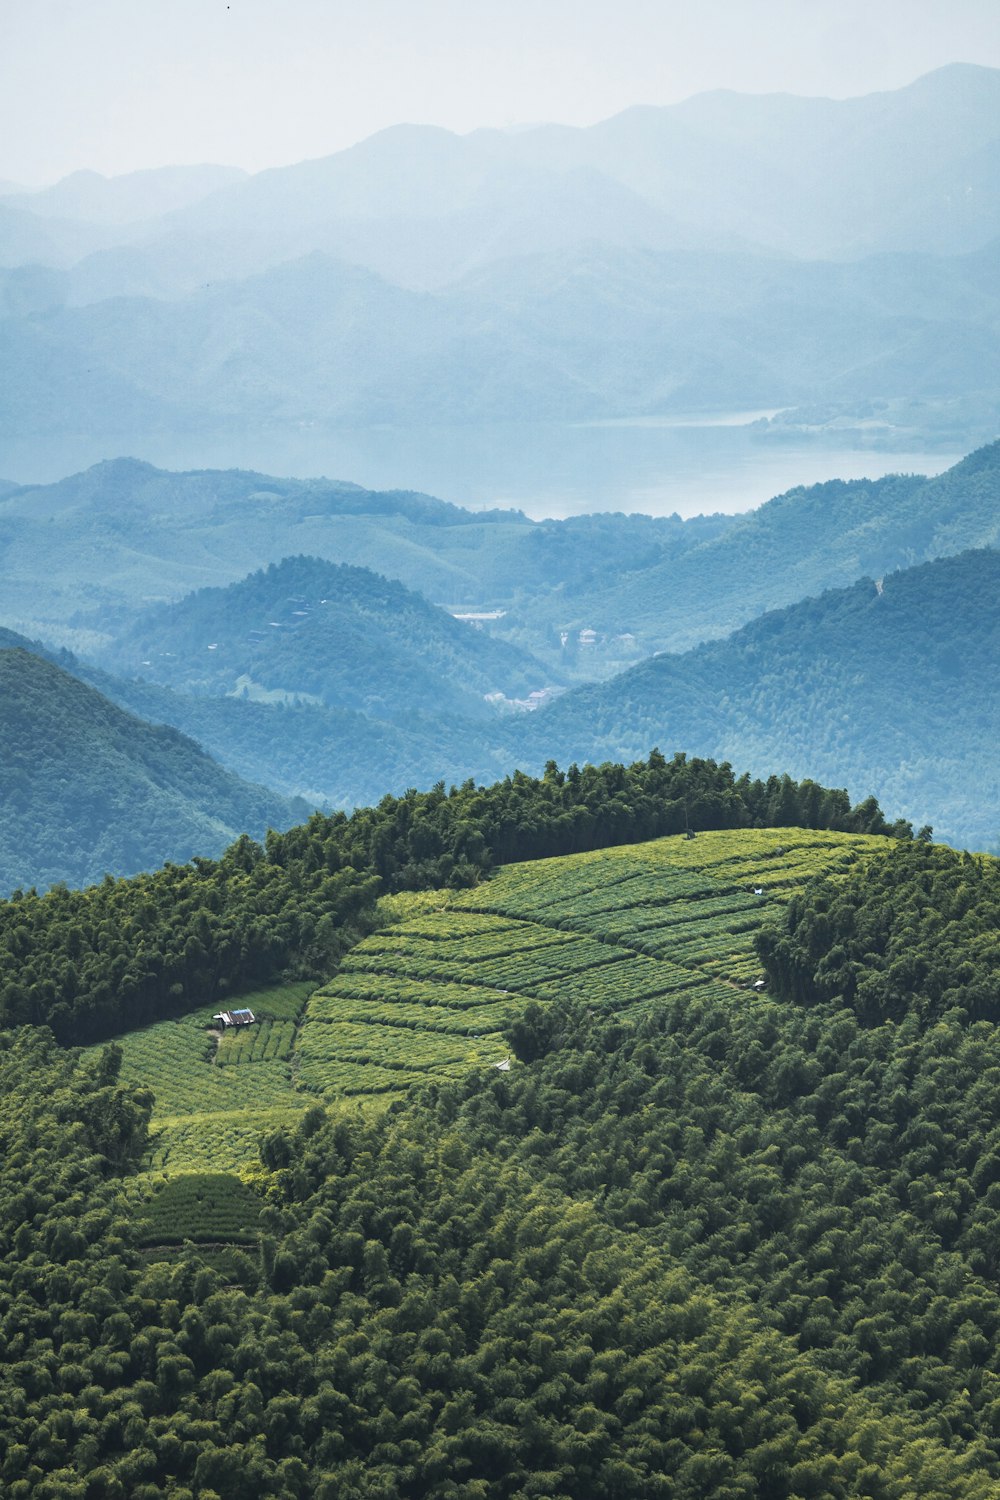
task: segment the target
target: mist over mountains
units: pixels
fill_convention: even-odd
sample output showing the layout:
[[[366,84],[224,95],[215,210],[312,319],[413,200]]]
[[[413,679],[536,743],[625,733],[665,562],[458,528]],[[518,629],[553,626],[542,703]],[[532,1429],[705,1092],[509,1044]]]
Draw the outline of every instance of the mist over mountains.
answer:
[[[924,424],[975,440],[991,433],[983,410],[997,397],[1000,77],[996,70],[954,64],[895,92],[842,101],[715,92],[667,108],[636,108],[586,130],[555,126],[455,135],[433,127],[397,126],[335,155],[246,177],[226,168],[173,168],[111,180],[80,173],[39,193],[0,197],[1,431],[9,437],[61,432],[207,430],[225,423],[419,425],[446,417],[451,422],[582,421],[708,409],[791,408],[804,423],[908,424],[912,403],[925,403]]]

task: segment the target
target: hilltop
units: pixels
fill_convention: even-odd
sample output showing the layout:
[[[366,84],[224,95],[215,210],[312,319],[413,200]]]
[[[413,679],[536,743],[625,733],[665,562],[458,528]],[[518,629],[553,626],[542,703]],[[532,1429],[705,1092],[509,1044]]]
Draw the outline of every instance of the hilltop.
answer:
[[[361,710],[389,720],[418,715],[481,717],[488,713],[488,695],[522,699],[549,684],[552,672],[526,652],[458,621],[400,583],[363,568],[303,557],[286,559],[224,589],[201,590],[179,602],[144,612],[101,658],[115,670],[195,692],[259,697],[264,701],[304,699],[331,707]]]

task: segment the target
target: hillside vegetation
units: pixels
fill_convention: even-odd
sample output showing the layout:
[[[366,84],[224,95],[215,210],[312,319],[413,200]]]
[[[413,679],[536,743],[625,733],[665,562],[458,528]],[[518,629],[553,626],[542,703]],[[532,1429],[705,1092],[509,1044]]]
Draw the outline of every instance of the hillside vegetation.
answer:
[[[59,881],[86,884],[109,874],[128,875],[163,862],[219,853],[244,829],[262,837],[269,827],[289,825],[304,815],[306,805],[239,780],[172,727],[154,727],[128,714],[54,664],[22,649],[0,651],[0,893],[22,885],[44,887]]]
[[[48,1024],[60,1042],[94,1041],[164,1016],[176,1015],[284,977],[324,976],[372,918],[375,900],[384,892],[473,885],[496,864],[591,849],[692,829],[804,823],[821,828],[878,833],[891,831],[873,798],[852,808],[846,792],[774,777],[765,782],[734,777],[731,766],[652,753],[646,762],[559,771],[552,762],[541,781],[517,774],[487,789],[473,784],[392,798],[348,816],[320,816],[283,834],[269,831],[264,847],[243,835],[216,861],[204,859],[77,892],[58,887],[46,895],[17,893],[0,907],[0,1024]]]
[[[753,948],[754,936],[812,874],[869,855],[886,841],[872,835],[742,829],[700,834],[506,866],[487,883],[466,892],[442,890],[384,898],[372,916],[376,931],[349,949],[324,985],[288,985],[243,996],[259,1024],[236,1032],[213,1033],[210,1006],[121,1035],[121,1080],[154,1090],[148,1163],[152,1174],[247,1168],[256,1160],[261,1134],[290,1125],[316,1100],[335,1110],[347,1104],[384,1107],[426,1082],[462,1079],[477,1068],[510,1064],[511,1040],[526,1055],[536,1052],[561,1004],[579,1001],[597,1013],[637,1015],[680,997],[746,999],[761,969]],[[176,1222],[171,1238],[204,1238],[197,1211]]]
[[[751,829],[713,832],[509,868],[475,889],[398,905],[398,923],[361,945],[305,1023],[350,1050],[362,1025],[387,1060],[393,1035],[431,1044],[461,992],[508,1007],[509,1069],[431,1066],[432,1082],[373,1114],[310,1107],[266,1135],[249,1185],[205,1169],[171,1177],[147,1202],[122,1180],[146,1153],[150,1091],[122,1080],[118,1048],[66,1054],[32,1026],[9,1038],[0,1061],[0,1214],[2,1478],[13,1499],[199,1496],[405,1500],[621,1500],[818,1500],[992,1500],[1000,1486],[995,1205],[998,1042],[978,1002],[997,982],[995,864],[918,843]],[[775,992],[747,990],[755,934]],[[957,942],[968,966],[937,993],[937,977],[952,971]],[[170,1244],[181,1225],[219,1245]],[[522,1001],[499,993],[504,981],[529,985]],[[379,997],[346,991],[367,975]],[[863,1010],[856,1002],[872,972],[876,983]]]
[[[793,490],[736,519],[723,533],[682,556],[651,561],[649,566],[603,583],[595,579],[585,599],[575,599],[564,625],[585,624],[600,631],[632,630],[650,652],[657,649],[679,650],[731,631],[766,610],[793,603],[824,589],[850,585],[865,576],[874,578],[933,559],[1000,543],[1000,443],[991,443],[938,476],[891,475],[876,481],[835,481]]]
[[[368,570],[309,558],[289,558],[225,589],[202,590],[178,603],[144,612],[103,658],[118,671],[199,692],[294,699],[297,695],[333,707],[367,711],[378,717],[412,719],[413,713],[471,717],[488,713],[487,694],[522,697],[545,686],[552,672],[527,653],[457,621],[402,585]]]
[[[999,835],[995,746],[1000,735],[1000,705],[995,668],[1000,650],[1000,552],[978,550],[858,583],[762,616],[727,638],[678,655],[659,655],[605,684],[577,688],[527,722],[512,724],[508,738],[522,763],[531,766],[547,755],[628,758],[650,742],[689,745],[699,753],[730,758],[757,768],[780,761],[799,774],[808,765],[823,779],[839,772],[921,824],[930,821],[945,838],[990,848]]]

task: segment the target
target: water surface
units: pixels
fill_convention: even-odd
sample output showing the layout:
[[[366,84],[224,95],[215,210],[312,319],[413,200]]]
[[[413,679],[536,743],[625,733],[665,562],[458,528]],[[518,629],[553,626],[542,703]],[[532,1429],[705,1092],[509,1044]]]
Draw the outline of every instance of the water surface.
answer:
[[[890,472],[937,473],[957,462],[962,452],[915,445],[899,451],[805,435],[776,438],[749,424],[758,413],[731,413],[710,417],[646,419],[588,424],[521,424],[411,428],[244,428],[193,434],[159,433],[0,441],[0,476],[23,483],[49,483],[107,458],[131,455],[167,469],[242,468],[274,475],[348,480],[372,489],[402,488],[423,491],[474,509],[493,506],[518,507],[534,518],[563,517],[599,510],[636,511],[655,515],[745,511],[793,487],[831,479],[875,478]]]

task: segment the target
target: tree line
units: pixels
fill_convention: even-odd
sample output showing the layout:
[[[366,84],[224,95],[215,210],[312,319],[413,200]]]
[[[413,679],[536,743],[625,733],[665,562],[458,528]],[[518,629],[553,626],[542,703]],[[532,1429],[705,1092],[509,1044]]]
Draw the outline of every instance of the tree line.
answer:
[[[909,836],[907,822],[888,823],[873,797],[853,807],[846,792],[783,776],[761,780],[735,776],[729,764],[677,755],[669,760],[654,750],[646,761],[560,769],[551,761],[540,779],[517,772],[488,788],[466,783],[393,797],[349,815],[314,815],[304,824],[259,843],[243,835],[218,860],[203,859],[79,890],[17,891],[0,908],[0,1025],[46,1024],[63,1044],[95,1041],[201,1004],[215,1004],[282,977],[324,977],[371,920],[375,902],[383,892],[473,885],[500,863],[566,854],[688,831],[745,826],[799,826]]]

